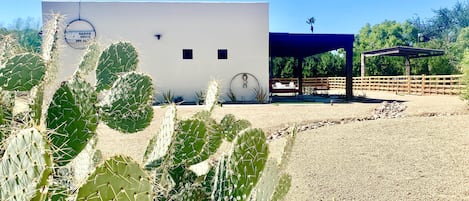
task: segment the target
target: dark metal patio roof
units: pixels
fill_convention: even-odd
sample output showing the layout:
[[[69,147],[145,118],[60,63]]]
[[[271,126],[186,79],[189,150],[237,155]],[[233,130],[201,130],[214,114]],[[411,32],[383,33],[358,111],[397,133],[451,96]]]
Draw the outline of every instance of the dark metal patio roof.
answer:
[[[443,50],[432,49],[420,48],[401,46],[398,46],[394,47],[375,50],[367,51],[363,52],[363,53],[366,57],[377,56],[402,56],[412,58],[419,58],[424,57],[439,56],[444,54]]]
[[[335,50],[349,46],[353,46],[354,38],[354,34],[314,34],[292,33],[270,33],[269,37],[270,43],[269,51],[271,57],[285,57],[289,56],[296,57],[304,57]]]
[[[405,58],[405,62],[406,70],[405,75],[410,76],[411,68],[410,59],[417,58],[437,56],[445,55],[443,50],[433,49],[419,48],[404,46],[397,46],[395,47],[387,48],[362,52],[361,57],[361,76],[364,77],[366,73],[366,68],[365,59],[366,57],[381,56],[401,56]]]
[[[338,49],[344,48],[346,53],[346,64],[345,68],[346,80],[346,95],[347,99],[353,98],[352,80],[353,46],[354,38],[354,34],[315,34],[293,33],[269,33],[269,57],[295,57],[299,59],[299,65],[296,72],[298,72],[297,76],[299,81],[298,86],[300,90],[300,95],[302,95],[302,84],[303,60],[305,57]]]

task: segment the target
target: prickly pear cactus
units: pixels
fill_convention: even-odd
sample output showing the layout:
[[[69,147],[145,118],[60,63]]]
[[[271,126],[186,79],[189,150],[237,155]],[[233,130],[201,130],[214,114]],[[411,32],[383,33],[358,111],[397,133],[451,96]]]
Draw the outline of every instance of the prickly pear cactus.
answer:
[[[111,89],[104,98],[101,104],[102,115],[101,118],[109,127],[125,133],[133,133],[145,129],[150,124],[153,117],[153,109],[151,105],[152,97],[153,93],[152,80],[148,75],[134,72],[130,72],[120,76]]]
[[[243,130],[249,128],[251,125],[249,121],[245,120],[236,120],[235,116],[231,114],[228,114],[221,120],[219,128],[221,128],[220,131],[229,142],[232,142],[233,140],[237,135],[239,133]]]
[[[168,105],[168,107],[166,112],[158,135],[151,139],[147,147],[144,157],[143,161],[145,162],[145,167],[153,167],[155,162],[160,159],[164,157],[167,153],[172,140],[175,128],[176,122],[176,108],[175,104]]]
[[[95,107],[96,101],[96,96],[94,91],[90,85],[82,80],[78,79],[74,79],[63,83],[55,93],[52,101],[48,109],[47,118],[46,120],[48,129],[55,131],[50,133],[49,137],[54,147],[54,158],[59,166],[63,166],[70,162],[70,160],[77,156],[86,145],[89,139],[94,136],[97,126],[97,115]]]
[[[91,43],[93,44],[89,45],[84,56],[83,56],[82,60],[79,65],[78,69],[76,71],[76,76],[82,77],[83,78],[89,74],[92,71],[96,69],[96,66],[99,59],[100,54],[100,50],[99,46],[95,43]]]
[[[247,200],[251,191],[257,183],[266,163],[268,156],[268,148],[265,135],[263,131],[259,129],[251,129],[242,133],[235,139],[235,143],[229,160],[229,169],[227,178],[234,187],[230,190],[229,200]]]
[[[0,200],[9,201],[16,201],[43,200],[42,198],[47,191],[48,178],[51,172],[52,161],[49,152],[48,146],[42,134],[36,128],[30,128],[13,133],[6,141],[7,147],[3,157],[0,162]]]
[[[229,190],[233,188],[232,184],[231,184],[227,178],[228,178],[228,170],[227,172],[228,164],[228,157],[224,155],[222,155],[219,160],[216,167],[213,182],[213,188],[211,196],[211,200],[220,201],[228,200],[229,196]]]
[[[126,42],[121,42],[113,44],[103,51],[99,59],[98,64],[96,71],[97,82],[96,87],[98,91],[106,89],[110,89],[113,84],[117,79],[119,74],[136,70],[138,61],[138,55],[136,50],[130,43]]]
[[[176,132],[176,137],[174,145],[173,161],[176,166],[179,165],[184,164],[189,166],[200,162],[208,158],[208,155],[203,153],[204,147],[208,146],[207,139],[208,134],[209,136],[205,122],[198,120],[185,120],[179,123],[178,128]]]
[[[29,105],[30,109],[30,113],[35,125],[40,125],[42,116],[42,109],[44,94],[44,87],[42,86],[36,86],[31,90],[31,94],[34,94],[33,98],[30,101]]]
[[[13,109],[15,101],[15,96],[14,92],[5,91],[0,89],[0,105],[1,109],[0,114],[1,118],[0,119],[0,127],[3,128],[9,124],[10,124],[11,121],[13,116]],[[2,130],[0,130],[0,138],[2,134],[1,133]]]
[[[31,53],[23,53],[12,57],[7,61],[4,68],[0,68],[0,85],[4,90],[13,91],[28,91],[34,86],[40,83],[43,79],[45,72],[45,64],[41,56]]]
[[[278,183],[275,188],[275,192],[274,193],[271,200],[274,201],[278,201],[283,200],[284,196],[285,197],[289,190],[291,186],[291,177],[289,174],[285,173],[283,173],[280,177]]]
[[[149,177],[138,164],[128,157],[122,156],[116,156],[107,160],[92,173],[88,178],[86,183],[78,189],[78,193],[77,200],[95,201],[108,200],[118,200],[139,201],[152,200],[152,185]]]
[[[214,108],[217,103],[218,103],[219,93],[219,82],[215,80],[212,80],[209,84],[208,88],[207,89],[205,100],[205,110],[211,112]]]

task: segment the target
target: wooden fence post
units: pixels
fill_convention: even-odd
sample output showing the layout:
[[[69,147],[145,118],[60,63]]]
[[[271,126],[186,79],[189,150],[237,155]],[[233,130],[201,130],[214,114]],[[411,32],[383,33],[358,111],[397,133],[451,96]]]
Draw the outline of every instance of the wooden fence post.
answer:
[[[421,95],[424,95],[425,93],[425,83],[426,79],[425,78],[425,74],[423,74],[421,80]]]
[[[407,75],[407,90],[408,94],[411,94],[411,79],[410,75]]]

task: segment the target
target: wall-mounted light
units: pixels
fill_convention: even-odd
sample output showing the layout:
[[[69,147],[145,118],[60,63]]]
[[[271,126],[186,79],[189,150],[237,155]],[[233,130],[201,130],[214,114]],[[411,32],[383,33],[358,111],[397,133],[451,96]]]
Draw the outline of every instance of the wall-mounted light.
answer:
[[[158,39],[156,40],[161,40],[159,39],[163,36],[160,34],[155,34],[154,36]]]

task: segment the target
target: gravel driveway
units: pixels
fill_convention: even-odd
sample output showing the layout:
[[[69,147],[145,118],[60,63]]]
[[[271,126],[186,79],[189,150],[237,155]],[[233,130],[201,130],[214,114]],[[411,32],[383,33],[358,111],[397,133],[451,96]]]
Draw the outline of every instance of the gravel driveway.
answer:
[[[469,133],[468,114],[459,116],[431,117],[418,117],[360,122],[321,128],[300,133],[297,136],[287,170],[292,176],[292,186],[286,200],[469,200]]]
[[[405,118],[393,119],[384,119],[324,127],[299,133],[296,140],[287,170],[292,176],[292,187],[285,200],[469,200],[469,115],[467,103],[454,96],[403,96],[390,93],[366,92],[366,97],[381,100],[398,100],[408,108],[404,112]],[[309,104],[226,105],[215,109],[213,117],[219,120],[226,114],[232,113],[238,118],[249,120],[254,127],[261,128],[267,132],[293,125],[324,120],[334,120],[346,118],[359,118],[369,116],[381,103],[367,103],[355,102],[351,103],[325,104],[321,103]],[[160,107],[154,107],[155,113],[153,121],[149,128],[136,134],[127,135],[118,133],[101,124],[98,128],[98,140],[97,148],[101,150],[105,158],[119,153],[128,155],[137,160],[141,160],[149,139],[158,131],[165,109]],[[178,110],[178,119],[188,118],[203,107],[197,106],[180,106]],[[283,144],[280,140],[271,142],[272,157],[280,157]],[[453,114],[452,116],[422,117],[431,114]]]

